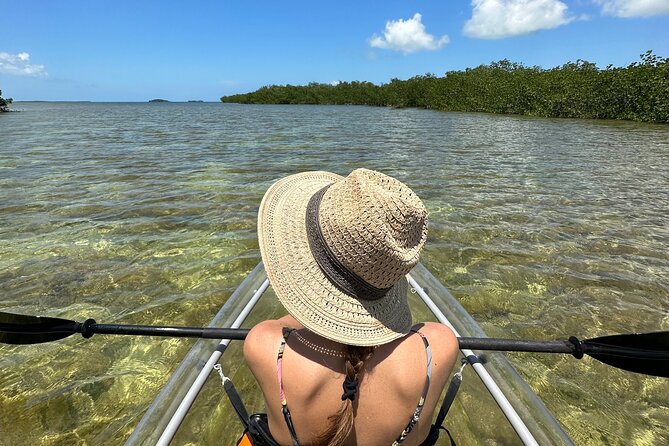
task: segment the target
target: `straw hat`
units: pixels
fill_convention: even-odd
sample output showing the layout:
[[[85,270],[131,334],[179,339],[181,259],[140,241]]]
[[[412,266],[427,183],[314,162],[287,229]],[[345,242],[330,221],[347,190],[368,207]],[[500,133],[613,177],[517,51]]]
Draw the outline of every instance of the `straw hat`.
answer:
[[[306,172],[285,177],[272,185],[263,198],[258,215],[258,235],[261,254],[272,287],[287,311],[308,329],[328,339],[349,345],[370,346],[387,343],[406,334],[411,326],[411,315],[407,300],[407,282],[405,276],[416,264],[427,235],[427,212],[421,200],[403,183],[381,173],[365,169],[357,169],[345,178],[329,172]]]

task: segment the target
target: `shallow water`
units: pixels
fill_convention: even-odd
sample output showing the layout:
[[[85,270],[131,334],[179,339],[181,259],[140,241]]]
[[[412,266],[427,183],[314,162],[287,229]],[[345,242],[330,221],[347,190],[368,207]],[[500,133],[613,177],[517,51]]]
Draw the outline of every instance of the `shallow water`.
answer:
[[[205,325],[259,259],[254,217],[264,190],[277,178],[297,171],[323,169],[345,174],[360,166],[380,170],[406,182],[425,200],[430,212],[430,237],[422,261],[454,293],[491,336],[539,338],[591,337],[611,333],[669,330],[669,127],[619,122],[533,119],[516,117],[359,107],[293,106],[245,106],[216,104],[16,103],[21,112],[0,115],[0,310],[104,322]],[[0,347],[0,444],[122,444],[193,341],[98,335],[87,342],[75,337],[45,345]],[[512,361],[578,444],[669,444],[669,380],[626,373],[587,359],[577,361],[567,356],[512,354]]]

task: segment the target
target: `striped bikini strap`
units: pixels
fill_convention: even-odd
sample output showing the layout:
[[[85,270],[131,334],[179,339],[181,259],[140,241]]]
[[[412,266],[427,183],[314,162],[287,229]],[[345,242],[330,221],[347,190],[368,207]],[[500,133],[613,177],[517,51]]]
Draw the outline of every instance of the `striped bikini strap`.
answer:
[[[277,376],[280,393],[280,399],[282,407],[282,413],[291,436],[292,446],[300,446],[295,430],[291,415],[288,407],[283,386],[282,371],[283,356],[288,336],[295,330],[284,327],[283,330],[283,337],[279,347],[277,359]]]
[[[416,333],[421,337],[426,351],[427,363],[427,371],[426,378],[422,393],[417,406],[406,427],[393,444],[393,446],[401,444],[412,431],[419,419],[423,409],[428,392],[432,373],[432,358],[431,349],[428,341],[424,334],[417,330],[412,329],[411,332]]]

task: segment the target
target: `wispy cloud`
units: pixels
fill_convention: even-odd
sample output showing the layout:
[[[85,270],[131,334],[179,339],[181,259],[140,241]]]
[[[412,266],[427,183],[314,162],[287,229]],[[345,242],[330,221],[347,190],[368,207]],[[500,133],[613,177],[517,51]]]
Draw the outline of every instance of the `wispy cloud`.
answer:
[[[595,3],[601,7],[604,14],[625,18],[638,17],[646,17],[665,14],[669,14],[669,0],[594,0]]]
[[[498,39],[527,34],[544,29],[552,29],[570,22],[575,19],[567,14],[567,5],[559,0],[472,0],[472,18],[465,23],[463,30],[464,34],[470,37],[485,39]]]
[[[394,50],[406,54],[418,51],[429,50],[435,50],[440,48],[449,42],[449,37],[446,35],[438,38],[425,32],[425,27],[422,23],[422,14],[416,13],[412,18],[407,20],[399,19],[395,21],[392,20],[387,22],[382,36],[373,35],[369,42],[372,47]]]
[[[35,64],[30,63],[30,54],[26,52],[21,52],[17,54],[12,54],[5,52],[0,52],[0,73],[23,76],[45,77],[48,75],[43,65]]]

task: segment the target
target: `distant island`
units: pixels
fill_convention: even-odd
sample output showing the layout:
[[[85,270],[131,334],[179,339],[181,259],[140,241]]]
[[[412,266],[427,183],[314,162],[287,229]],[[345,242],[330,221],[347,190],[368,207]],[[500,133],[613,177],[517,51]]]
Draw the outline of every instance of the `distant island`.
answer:
[[[205,101],[201,100],[189,100],[186,102],[193,103],[201,103]]]
[[[9,110],[9,104],[11,104],[13,100],[11,99],[13,98],[8,98],[6,99],[2,98],[2,92],[0,89],[0,112],[8,112]]]
[[[393,108],[414,107],[446,111],[495,113],[543,117],[629,120],[669,124],[669,60],[648,51],[641,55],[641,60],[626,67],[607,67],[601,70],[593,63],[579,59],[551,69],[525,66],[506,59],[462,71],[449,71],[442,77],[430,74],[416,76],[407,80],[392,79],[390,83],[378,85],[357,81],[326,84],[313,82],[305,86],[281,85],[264,86],[254,92],[220,97],[221,102],[248,104],[316,104],[380,106]]]
[[[147,102],[171,102],[165,99],[152,99]]]

